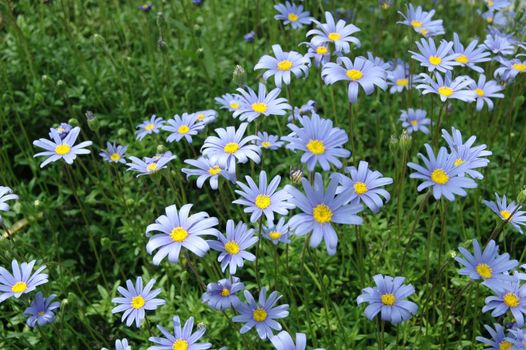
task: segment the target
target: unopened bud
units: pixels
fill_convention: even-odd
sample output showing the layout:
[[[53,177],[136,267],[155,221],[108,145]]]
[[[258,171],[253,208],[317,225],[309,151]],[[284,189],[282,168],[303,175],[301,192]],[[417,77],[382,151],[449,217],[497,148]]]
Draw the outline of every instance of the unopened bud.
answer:
[[[522,190],[521,190],[517,196],[517,200],[518,204],[525,204],[526,202],[526,186],[524,186]]]
[[[405,129],[400,137],[399,142],[400,148],[404,151],[410,148],[412,140],[412,137]]]
[[[246,84],[247,76],[245,69],[241,66],[240,65],[236,65],[233,72],[233,77],[232,82],[233,80],[234,85],[239,86],[244,85]]]

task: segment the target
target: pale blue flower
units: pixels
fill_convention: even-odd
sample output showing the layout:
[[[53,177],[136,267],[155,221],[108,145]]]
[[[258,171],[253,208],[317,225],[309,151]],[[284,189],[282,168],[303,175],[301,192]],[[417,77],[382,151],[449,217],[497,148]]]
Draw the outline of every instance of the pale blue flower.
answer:
[[[162,128],[162,129],[171,133],[167,138],[166,141],[169,142],[177,141],[178,142],[183,138],[185,138],[187,142],[192,143],[192,136],[196,135],[204,128],[205,124],[198,120],[197,114],[193,113],[194,114],[183,113],[182,116],[176,114],[173,118],[166,121]]]
[[[486,347],[485,350],[498,350],[509,349],[512,344],[504,339],[506,338],[505,332],[505,328],[499,324],[495,323],[494,325],[494,329],[487,325],[484,325],[484,327],[490,335],[491,339],[479,336],[476,337],[476,340],[485,344],[490,347]]]
[[[517,230],[519,233],[523,234],[523,229],[519,226],[526,226],[526,211],[521,211],[522,207],[513,201],[508,203],[507,199],[505,195],[501,198],[496,192],[495,194],[496,198],[495,202],[484,200],[483,199],[483,203],[499,216],[501,220],[511,224],[513,228]]]
[[[240,95],[236,94],[225,94],[223,95],[215,98],[216,103],[220,105],[220,108],[230,110],[228,111],[233,112],[237,110],[241,107],[241,102],[242,98]]]
[[[291,4],[288,0],[284,4],[280,3],[274,6],[274,7],[279,13],[273,17],[277,20],[281,20],[286,25],[290,24],[293,29],[297,29],[303,27],[303,25],[307,25],[311,24],[313,18],[310,15],[310,11],[304,11],[303,5],[299,5]]]
[[[330,61],[331,55],[330,49],[328,43],[321,43],[316,45],[309,42],[303,42],[308,47],[308,51],[304,57],[309,59],[313,59],[316,67],[322,66]]]
[[[9,211],[10,207],[6,202],[10,200],[16,200],[19,198],[18,195],[14,194],[11,188],[4,186],[0,186],[0,213],[1,211],[5,212]],[[2,217],[0,215],[0,223],[4,222],[3,221]]]
[[[483,73],[479,77],[478,82],[473,80],[468,87],[473,90],[476,94],[476,107],[477,111],[482,111],[484,104],[487,104],[489,112],[493,110],[494,104],[491,98],[504,98],[504,94],[500,93],[504,88],[503,86],[499,84],[494,80],[486,81],[486,77]]]
[[[278,223],[274,225],[273,222],[268,222],[266,226],[263,227],[263,236],[269,240],[276,246],[279,242],[286,244],[291,242],[289,238],[292,233],[289,228],[289,225],[285,223],[285,218],[281,217],[278,222]]]
[[[128,344],[128,340],[125,338],[121,339],[116,339],[115,342],[115,350],[132,350],[131,346]],[[101,350],[109,350],[106,348],[101,348]]]
[[[74,145],[80,132],[80,127],[75,127],[62,139],[55,129],[51,129],[50,133],[52,134],[51,140],[41,138],[38,140],[33,141],[33,146],[34,145],[45,150],[44,152],[40,152],[34,155],[34,157],[45,156],[50,156],[39,166],[42,168],[51,162],[54,162],[62,158],[67,164],[72,164],[78,155],[89,154],[91,151],[85,148],[92,145],[92,141],[84,141],[77,145]]]
[[[291,75],[293,74],[298,78],[302,76],[307,76],[309,71],[309,66],[310,61],[302,55],[294,51],[284,52],[279,44],[271,46],[275,56],[275,57],[267,55],[262,56],[256,65],[255,64],[254,70],[263,69],[267,70],[263,73],[263,77],[266,81],[273,75],[275,83],[278,88],[282,88],[282,82],[288,86],[291,82]],[[255,110],[253,106],[251,110]]]
[[[484,42],[485,47],[493,53],[505,56],[511,55],[515,52],[515,48],[512,41],[510,41],[507,37],[496,34],[488,34]]]
[[[490,54],[483,45],[478,45],[478,40],[471,41],[469,45],[465,48],[460,41],[457,33],[454,33],[454,37],[453,41],[454,45],[450,53],[458,55],[455,60],[459,65],[463,67],[467,67],[476,71],[479,73],[483,73],[484,69],[475,65],[478,63],[491,61]]]
[[[47,267],[44,265],[40,266],[33,274],[32,270],[36,262],[34,259],[28,263],[24,262],[19,265],[18,260],[12,260],[12,273],[0,266],[0,303],[11,297],[20,298],[21,295],[29,293],[35,290],[37,286],[44,284],[48,282],[48,275],[40,273]]]
[[[154,114],[148,121],[145,121],[139,125],[137,127],[136,135],[138,140],[141,140],[146,136],[154,133],[157,134],[159,133],[161,129],[164,124],[164,120],[162,118],[158,117]]]
[[[214,110],[210,109],[209,110],[205,110],[196,112],[194,113],[197,117],[197,121],[200,122],[204,123],[204,125],[207,125],[211,123],[216,120],[218,116],[218,112]]]
[[[282,89],[277,88],[273,89],[267,95],[265,85],[260,82],[257,95],[255,91],[248,87],[246,92],[242,87],[237,90],[241,95],[240,108],[234,111],[233,116],[235,118],[239,117],[242,121],[246,120],[250,122],[261,116],[280,115],[285,115],[287,110],[292,109],[285,98],[278,97]]]
[[[279,141],[279,137],[274,135],[270,135],[266,132],[258,132],[256,141],[255,141],[258,146],[264,149],[268,149],[273,150],[279,149],[284,143],[283,141]]]
[[[128,166],[128,171],[132,170],[138,173],[136,176],[150,175],[156,172],[165,168],[170,161],[171,161],[177,158],[169,151],[162,154],[159,154],[153,157],[145,157],[142,159],[133,156],[127,157],[131,162],[125,164]]]
[[[429,93],[437,94],[440,98],[442,102],[444,102],[449,99],[457,99],[466,102],[474,102],[477,96],[474,90],[469,89],[469,86],[474,80],[467,76],[459,76],[453,79],[450,72],[446,72],[445,76],[443,76],[439,73],[435,71],[435,77],[436,81],[430,76],[424,73],[420,74],[424,81],[422,83],[416,86],[416,88],[422,90],[422,94],[425,95]]]
[[[222,279],[217,282],[207,284],[207,291],[202,296],[203,301],[211,307],[217,310],[223,311],[232,308],[237,308],[241,303],[237,294],[245,288],[243,283],[241,283],[239,278],[235,277],[231,277],[227,279]]]
[[[55,318],[55,314],[54,311],[60,307],[60,302],[53,302],[57,295],[53,294],[48,297],[43,297],[42,292],[37,292],[34,299],[31,303],[29,307],[25,309],[24,314],[25,316],[29,316],[26,322],[27,325],[32,328],[36,326],[43,326],[50,323],[54,322]]]
[[[235,182],[235,170],[228,169],[228,168],[216,161],[214,163],[205,157],[201,157],[196,160],[192,159],[188,159],[184,161],[187,164],[194,166],[196,168],[182,168],[181,171],[186,174],[188,179],[192,176],[198,176],[196,182],[197,188],[202,188],[205,181],[209,180],[211,189],[216,190],[218,189],[219,177],[223,177],[229,181]]]
[[[401,110],[401,115],[399,120],[402,122],[402,126],[406,129],[409,134],[419,131],[423,132],[425,134],[429,134],[429,130],[428,126],[431,125],[431,120],[427,116],[427,111],[420,109],[414,109],[410,108],[407,110]]]
[[[514,79],[517,75],[522,73],[526,73],[526,60],[522,61],[517,58],[509,60],[502,59],[498,61],[503,65],[496,69],[494,73],[496,77],[500,77],[506,81]]]
[[[494,295],[490,296],[485,299],[485,306],[483,307],[482,312],[492,311],[492,317],[498,317],[510,311],[516,322],[519,328],[524,325],[524,313],[526,313],[526,284],[521,286],[520,281],[516,276],[512,282],[505,282],[498,284],[492,284],[487,286],[493,291]]]
[[[113,144],[109,142],[107,142],[107,149],[99,153],[99,154],[106,162],[113,163],[120,163],[124,164],[126,163],[125,156],[128,146],[125,146]]]
[[[182,326],[179,316],[174,316],[173,319],[174,330],[173,334],[167,331],[167,330],[158,324],[157,327],[165,337],[150,337],[149,341],[159,345],[149,346],[147,350],[206,350],[213,346],[209,343],[198,343],[199,339],[201,339],[206,331],[206,327],[198,324],[197,331],[193,332],[194,322],[194,318],[190,317],[185,323],[183,327]]]
[[[455,60],[461,55],[454,53],[450,53],[453,47],[453,42],[443,41],[440,44],[437,49],[434,39],[430,38],[427,39],[423,38],[419,42],[415,42],[420,52],[408,51],[412,54],[411,58],[419,61],[421,66],[426,67],[431,72],[436,70],[444,73],[453,70],[454,66],[461,64]]]
[[[352,24],[346,24],[344,20],[339,20],[336,24],[331,13],[326,10],[325,15],[326,23],[322,23],[316,20],[312,21],[317,24],[317,29],[313,29],[307,32],[307,36],[312,36],[311,43],[316,46],[327,43],[333,43],[335,46],[335,51],[346,53],[350,52],[350,48],[349,41],[360,47],[360,40],[350,35],[361,30]]]

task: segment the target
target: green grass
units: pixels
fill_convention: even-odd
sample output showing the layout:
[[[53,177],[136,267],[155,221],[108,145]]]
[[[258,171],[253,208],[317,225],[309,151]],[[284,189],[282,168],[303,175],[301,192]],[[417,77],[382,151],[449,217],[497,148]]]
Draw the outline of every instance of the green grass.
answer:
[[[217,127],[240,124],[222,109],[217,121],[191,142],[167,144],[162,135],[135,141],[134,128],[153,113],[167,119],[173,115],[216,107],[214,98],[237,88],[231,77],[236,64],[247,70],[246,83],[255,89],[259,76],[253,69],[260,56],[270,53],[272,44],[303,53],[306,29],[292,31],[274,20],[273,0],[208,0],[203,7],[193,6],[190,0],[154,1],[151,13],[142,13],[132,1],[100,0],[0,1],[1,23],[0,185],[11,186],[20,198],[8,213],[2,214],[12,239],[0,238],[0,266],[8,267],[12,259],[46,264],[50,282],[38,288],[46,295],[57,294],[62,304],[54,324],[34,330],[27,327],[22,314],[32,298],[27,295],[0,303],[0,349],[46,349],[111,347],[117,338],[128,337],[134,350],[148,348],[149,329],[127,328],[111,310],[118,285],[142,275],[146,281],[154,277],[167,304],[148,315],[154,335],[160,335],[153,325],[159,324],[170,330],[172,316],[193,317],[207,326],[206,340],[213,344],[213,349],[271,349],[270,343],[259,340],[254,330],[241,337],[238,325],[202,303],[199,280],[209,283],[220,278],[215,270],[217,255],[213,250],[203,259],[183,257],[178,265],[154,266],[146,250],[145,230],[170,204],[194,203],[194,212],[205,211],[219,218],[222,231],[228,218],[248,222],[249,217],[231,202],[235,197],[226,185],[217,192],[196,188],[194,180],[185,181],[180,171],[185,160],[197,154],[205,138]],[[481,203],[496,192],[515,198],[526,182],[525,76],[521,76],[506,88],[504,99],[496,101],[495,111],[476,112],[473,105],[453,101],[442,126],[459,128],[465,137],[473,134],[493,152],[483,180],[465,197],[451,203],[437,202],[416,191],[418,181],[409,179],[407,161],[415,161],[430,136],[415,134],[408,144],[401,142],[400,108],[425,108],[435,121],[440,111],[436,98],[413,93],[392,95],[381,91],[360,99],[353,109],[354,158],[367,160],[372,168],[395,180],[388,189],[393,197],[376,216],[365,210],[363,227],[338,225],[339,245],[336,256],[328,256],[323,244],[317,249],[304,249],[305,237],[296,237],[286,251],[279,246],[276,260],[273,246],[264,240],[259,258],[262,284],[283,294],[282,302],[290,304],[290,316],[281,321],[286,331],[306,333],[310,346],[331,349],[378,349],[379,324],[367,320],[355,302],[362,289],[371,285],[374,274],[404,275],[417,291],[411,299],[421,306],[417,316],[399,326],[385,326],[386,349],[482,349],[474,337],[486,334],[482,325],[495,322],[490,315],[480,312],[490,291],[459,276],[452,256],[460,243],[468,248],[473,237],[485,243],[497,226],[500,248],[524,263],[525,239],[510,227],[498,226],[497,217]],[[417,37],[408,27],[397,25],[399,4],[382,12],[375,1],[304,1],[314,17],[321,19],[324,11],[341,7],[353,9],[351,22],[358,26],[362,48],[352,50],[351,58],[370,51],[384,59],[401,58],[408,62]],[[81,140],[93,140],[92,155],[79,157],[71,168],[58,162],[40,170],[32,141],[46,136],[50,127],[65,121],[82,127]],[[320,114],[349,131],[346,85],[320,86],[319,70],[312,68],[308,79],[294,79],[289,90],[282,93],[297,107],[311,99],[317,100]],[[443,19],[449,41],[456,30],[464,43],[477,36],[483,38],[486,24],[475,12],[484,8],[481,0],[474,6],[465,1],[413,1],[437,12],[435,17]],[[137,178],[123,167],[111,167],[97,156],[108,140],[129,146],[128,155],[149,156],[160,150],[171,150],[179,158],[155,176]],[[261,164],[242,165],[238,170],[238,178],[264,170],[287,180],[290,167],[301,167],[300,155],[283,150],[263,153]],[[250,124],[251,134],[258,128],[274,134],[287,133],[285,118],[277,117]],[[249,262],[238,275],[252,293],[256,293],[255,264]],[[254,43],[246,43],[242,36],[253,29],[258,33]],[[84,115],[90,110],[97,118],[89,123]],[[191,272],[190,264],[197,267],[199,279]],[[488,63],[484,68],[492,72],[497,65]],[[473,71],[455,70],[477,78]],[[517,29],[522,28],[517,15]]]

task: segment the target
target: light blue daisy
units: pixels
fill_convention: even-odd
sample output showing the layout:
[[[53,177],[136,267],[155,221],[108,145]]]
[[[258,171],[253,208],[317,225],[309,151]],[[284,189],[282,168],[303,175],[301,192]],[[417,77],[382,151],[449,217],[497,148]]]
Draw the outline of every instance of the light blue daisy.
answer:
[[[286,244],[291,243],[289,238],[292,234],[291,230],[289,229],[289,225],[285,223],[285,218],[281,217],[278,222],[278,223],[274,225],[273,222],[268,222],[266,226],[263,227],[263,236],[276,245],[280,242]]]
[[[508,203],[507,199],[505,195],[501,197],[495,192],[496,202],[491,201],[483,200],[483,203],[499,216],[499,218],[507,223],[510,223],[514,229],[516,229],[519,233],[523,234],[523,229],[519,226],[526,226],[526,212],[521,210],[523,207],[512,201]]]
[[[313,36],[311,39],[311,43],[316,46],[327,43],[333,43],[335,47],[335,52],[350,53],[350,48],[349,41],[359,47],[360,45],[360,40],[351,35],[361,30],[352,24],[348,24],[343,20],[339,20],[336,24],[331,13],[327,11],[325,13],[325,19],[326,23],[322,23],[314,19],[313,22],[317,24],[317,28],[308,31],[306,36]]]
[[[239,117],[242,121],[246,120],[250,122],[261,116],[280,115],[286,115],[286,110],[290,110],[291,108],[286,99],[279,96],[281,89],[277,88],[273,89],[267,95],[266,86],[260,82],[257,95],[255,91],[248,87],[246,91],[242,88],[237,89],[241,96],[240,108],[234,111],[233,116],[235,118]]]
[[[304,57],[313,60],[316,67],[320,67],[330,61],[331,55],[330,48],[328,43],[323,43],[315,45],[309,42],[301,43],[307,46],[308,50]]]
[[[116,339],[115,342],[115,350],[132,350],[131,346],[129,344],[127,339],[125,338],[121,339]],[[101,350],[109,350],[106,348],[101,348]]]
[[[205,157],[201,157],[196,160],[192,159],[188,159],[183,162],[196,168],[182,168],[181,171],[186,174],[188,179],[192,176],[198,176],[196,182],[197,188],[201,188],[207,179],[210,183],[211,189],[216,190],[218,189],[219,177],[222,177],[232,182],[236,182],[235,170],[228,169],[228,168],[216,161],[214,163]]]
[[[424,73],[420,74],[423,79],[422,83],[416,86],[416,88],[422,90],[422,94],[425,95],[429,93],[437,94],[443,103],[449,99],[457,99],[466,102],[471,102],[475,101],[477,95],[473,90],[469,89],[469,86],[473,81],[469,76],[459,76],[453,79],[450,72],[446,72],[445,76],[443,76],[439,73],[435,71],[435,79]]]
[[[174,330],[173,334],[167,331],[166,329],[159,325],[156,326],[160,330],[164,337],[150,337],[149,341],[158,345],[149,346],[147,350],[205,350],[211,348],[213,344],[207,343],[197,343],[203,336],[207,328],[200,324],[197,326],[197,331],[193,332],[194,322],[194,318],[190,317],[185,323],[183,327],[182,325],[179,316],[174,316],[173,319]]]
[[[414,109],[410,108],[406,110],[401,110],[401,115],[399,120],[402,122],[402,125],[409,134],[419,131],[423,132],[425,134],[429,134],[429,130],[428,126],[431,125],[431,120],[427,116],[427,111],[420,109]]]
[[[19,198],[18,195],[14,194],[11,188],[10,188],[6,186],[0,186],[0,212],[5,212],[9,211],[10,207],[6,202],[12,200],[16,200]],[[3,221],[3,219],[1,215],[0,214],[0,225]]]
[[[479,77],[478,82],[473,80],[468,87],[473,90],[476,94],[476,107],[477,111],[481,111],[486,103],[489,111],[493,111],[494,104],[491,98],[504,98],[504,94],[500,93],[504,88],[503,86],[499,84],[494,80],[486,81],[486,77],[483,73]]]
[[[222,279],[217,282],[207,284],[207,291],[202,296],[203,301],[211,307],[217,310],[222,311],[232,308],[236,309],[241,303],[237,294],[245,288],[243,283],[241,283],[239,278],[235,277],[231,277],[227,279]]]
[[[526,313],[526,284],[521,286],[520,281],[516,276],[512,282],[504,282],[497,285],[492,284],[487,286],[493,291],[494,295],[490,296],[485,299],[485,306],[483,307],[482,312],[492,311],[491,313],[492,317],[498,317],[510,311],[518,327],[522,327],[524,324],[524,313]]]
[[[486,48],[482,45],[478,45],[478,40],[471,41],[469,45],[465,49],[461,42],[460,42],[458,34],[454,32],[453,43],[453,47],[450,53],[458,55],[454,60],[462,67],[467,67],[474,70],[479,73],[483,73],[484,69],[475,65],[478,63],[486,62],[491,60],[490,55]]]
[[[24,262],[19,265],[18,260],[12,260],[12,273],[0,266],[0,303],[11,297],[18,299],[21,295],[29,293],[35,290],[37,286],[44,284],[48,282],[48,275],[40,273],[47,267],[44,265],[40,266],[33,274],[32,270],[36,262],[34,259],[28,263]]]
[[[42,292],[37,292],[34,298],[29,307],[24,310],[24,315],[28,317],[26,324],[32,328],[36,326],[40,327],[50,323],[54,322],[55,318],[55,310],[60,307],[60,302],[53,302],[57,295],[53,294],[48,297],[43,297]]]
[[[131,162],[125,164],[128,166],[128,171],[133,171],[138,172],[137,177],[146,175],[150,175],[155,173],[165,168],[170,161],[171,161],[177,158],[169,151],[162,154],[159,154],[153,157],[144,157],[142,160],[134,156],[127,157]]]
[[[187,142],[192,143],[192,137],[198,134],[204,128],[205,124],[198,120],[198,115],[194,113],[193,114],[183,113],[182,116],[176,114],[173,118],[166,121],[162,128],[162,129],[171,133],[166,140],[168,142],[172,142],[174,141],[179,142],[183,138],[185,138]]]
[[[479,336],[476,337],[476,340],[490,347],[486,347],[485,350],[497,350],[510,349],[513,343],[506,341],[505,328],[499,324],[495,323],[493,328],[485,324],[484,327],[490,335],[491,339]]]
[[[280,141],[278,136],[274,135],[270,135],[266,132],[258,132],[257,137],[255,141],[257,145],[263,149],[267,149],[274,150],[278,149],[285,143],[282,141]]]
[[[511,56],[515,52],[515,48],[512,41],[508,37],[504,36],[495,33],[493,34],[488,34],[484,42],[485,47],[489,50],[496,55]]]
[[[85,141],[75,145],[75,143],[80,132],[80,127],[75,127],[62,139],[55,129],[51,129],[50,133],[52,134],[51,141],[43,138],[33,141],[33,145],[38,147],[44,149],[44,152],[40,152],[34,155],[33,157],[50,156],[40,164],[40,169],[50,163],[62,159],[68,164],[72,165],[78,154],[79,155],[88,154],[92,152],[86,148],[92,145],[92,141]]]
[[[225,94],[223,95],[215,98],[216,103],[220,105],[220,108],[230,110],[228,111],[233,112],[237,110],[241,107],[241,102],[242,98],[240,95],[236,94]]]
[[[256,65],[255,64],[254,70],[262,69],[267,70],[263,73],[263,77],[266,81],[273,75],[275,83],[278,88],[282,88],[282,82],[288,86],[291,82],[291,75],[294,74],[298,79],[302,76],[307,76],[309,71],[309,66],[310,61],[302,55],[294,51],[284,52],[279,44],[271,46],[275,56],[275,57],[267,55],[262,56]]]
[[[137,140],[141,140],[148,135],[153,134],[153,133],[158,134],[164,124],[164,120],[162,118],[158,117],[155,114],[151,116],[150,120],[144,122],[137,126],[136,137],[137,135]]]
[[[299,5],[291,4],[288,0],[284,4],[280,3],[274,6],[274,7],[279,13],[273,17],[277,20],[281,20],[286,25],[290,24],[293,29],[297,29],[302,27],[305,25],[310,25],[313,19],[310,15],[310,11],[304,11],[303,5]]]
[[[126,162],[125,157],[128,146],[125,146],[113,144],[109,142],[107,142],[107,149],[99,153],[99,154],[104,160],[105,161],[111,163],[120,163],[125,164]]]
[[[454,66],[461,64],[455,60],[461,55],[454,53],[450,53],[453,47],[453,42],[443,41],[440,44],[437,49],[434,39],[430,38],[427,39],[423,38],[421,40],[416,42],[419,52],[409,51],[413,56],[410,57],[420,62],[421,66],[426,67],[431,72],[436,70],[444,73],[453,70]]]

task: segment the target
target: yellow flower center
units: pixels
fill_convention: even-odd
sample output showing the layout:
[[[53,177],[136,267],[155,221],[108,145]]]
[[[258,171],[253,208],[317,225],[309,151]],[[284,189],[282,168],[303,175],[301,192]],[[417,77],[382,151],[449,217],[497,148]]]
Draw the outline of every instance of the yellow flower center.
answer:
[[[337,41],[341,39],[341,35],[338,33],[336,32],[332,32],[328,34],[328,38],[333,41]]]
[[[204,114],[201,113],[197,115],[197,119],[200,121],[203,121],[204,119]]]
[[[44,316],[45,314],[45,312],[41,311],[37,313],[39,317],[40,316]]]
[[[262,209],[265,209],[270,206],[271,202],[270,197],[266,195],[260,194],[256,197],[255,201],[255,205],[259,208]]]
[[[516,63],[512,65],[512,68],[519,71],[520,72],[525,72],[526,70],[526,64],[520,63]]]
[[[356,182],[353,186],[356,193],[356,194],[361,195],[367,192],[369,190],[364,182]]]
[[[458,62],[462,64],[467,64],[469,62],[469,58],[465,55],[461,54],[463,55],[461,55],[455,59]]]
[[[437,56],[431,55],[428,60],[429,60],[429,63],[433,65],[439,65],[442,61],[442,59],[441,58]]]
[[[179,339],[175,341],[172,346],[172,350],[187,350],[189,347],[189,345],[187,341],[182,339]]]
[[[518,296],[512,292],[508,292],[508,293],[504,295],[503,300],[504,304],[509,307],[511,308],[515,308],[519,306],[520,302],[520,300]]]
[[[153,162],[155,163],[151,163],[147,165],[146,170],[148,173],[155,172],[157,169],[157,163]]]
[[[499,343],[499,350],[508,350],[512,348],[513,344],[507,341],[501,341],[503,342]]]
[[[71,149],[69,145],[65,144],[61,144],[61,145],[56,146],[55,151],[56,154],[60,155],[64,155],[69,153]]]
[[[140,295],[132,298],[131,303],[131,307],[135,309],[139,309],[143,307],[145,304],[145,299],[141,296]]]
[[[17,282],[12,286],[11,291],[14,293],[23,293],[27,288],[27,284],[25,283],[26,282],[21,281]]]
[[[504,220],[508,220],[511,216],[511,213],[507,210],[504,210],[500,211],[500,214]]]
[[[324,46],[320,46],[316,48],[316,53],[320,55],[324,55],[328,53],[328,48]]]
[[[280,71],[287,71],[291,69],[293,64],[290,60],[283,60],[279,62],[278,62],[277,66]]]
[[[220,294],[221,294],[222,297],[227,297],[231,295],[231,293],[229,289],[225,288],[223,288]]]
[[[486,22],[487,20],[488,25],[489,24],[493,23],[493,17],[489,16],[491,17],[487,17]]]
[[[393,306],[396,300],[396,299],[394,295],[390,293],[386,293],[388,294],[384,294],[381,296],[381,300],[384,305]]]
[[[328,206],[324,204],[320,204],[313,208],[313,217],[315,221],[321,224],[323,224],[331,222],[333,215],[333,213],[329,206]]]
[[[121,158],[121,156],[117,153],[113,153],[112,155],[111,153],[110,159],[115,162],[120,160]]]
[[[226,243],[224,247],[227,253],[232,254],[230,255],[235,255],[239,253],[240,249],[239,245],[234,241],[230,241]]]
[[[190,128],[186,125],[181,125],[178,129],[178,133],[183,134],[183,135],[189,132],[190,130]]]
[[[483,90],[479,88],[478,88],[476,89],[475,90],[476,93],[479,97],[483,97],[485,94],[484,90]]]
[[[418,28],[422,27],[423,23],[420,21],[416,20],[412,20],[411,23],[411,24],[413,27],[414,28]]]
[[[427,29],[423,28],[420,30],[420,33],[424,36],[426,36],[429,32]]]
[[[295,22],[299,19],[298,15],[297,15],[294,13],[289,13],[288,16],[288,20],[291,22]]]
[[[409,82],[408,79],[399,79],[397,80],[396,81],[396,85],[401,86],[407,86]]]
[[[233,101],[229,103],[229,107],[233,109],[236,109],[240,108],[240,104],[234,101]]]
[[[208,171],[210,175],[216,175],[220,173],[221,171],[220,167],[217,165],[214,166],[208,169]]]
[[[273,240],[277,240],[281,238],[282,234],[280,232],[276,231],[272,231],[269,233],[269,237]]]
[[[359,80],[363,77],[363,73],[360,71],[355,69],[351,69],[346,71],[346,76],[350,79],[354,81]]]
[[[479,275],[484,279],[488,279],[492,277],[492,268],[488,265],[484,263],[481,263],[476,266],[476,270]]]
[[[494,1],[490,0],[486,0],[486,2],[488,6],[489,7],[493,7],[494,5]]]
[[[460,158],[459,158],[455,160],[454,165],[456,167],[457,167],[464,163],[464,160]]]
[[[271,146],[271,142],[267,141],[263,141],[261,144],[262,147],[267,148]]]
[[[444,86],[440,87],[439,87],[438,91],[440,95],[447,97],[449,97],[453,94],[454,90],[450,87]]]
[[[413,120],[409,122],[414,126],[415,126],[419,123],[418,122],[417,120]]]
[[[178,227],[176,227],[171,231],[170,236],[175,242],[182,242],[187,238],[189,234],[188,233],[185,229],[180,226]]]
[[[147,131],[150,131],[151,130],[155,127],[154,124],[150,123],[148,124],[143,128]]]
[[[260,308],[257,308],[253,313],[253,317],[254,321],[258,322],[262,322],[266,320],[267,318],[267,313],[264,309]]]
[[[325,153],[325,147],[323,141],[315,139],[314,140],[310,139],[306,146],[306,147],[308,150],[309,151],[315,155],[319,155]]]
[[[224,151],[227,153],[232,154],[238,151],[239,147],[239,144],[234,142],[228,142],[224,147]]]
[[[382,7],[384,10],[388,10],[390,7],[389,3],[385,2],[387,3],[383,3],[382,6]]]
[[[253,111],[257,113],[263,113],[267,111],[267,105],[264,103],[260,102],[256,102],[251,105]]]
[[[57,130],[60,134],[61,133],[65,132],[65,129],[62,127],[58,127]]]
[[[440,185],[444,185],[445,184],[449,181],[449,177],[445,171],[443,169],[437,168],[432,172],[431,177],[432,181]]]

